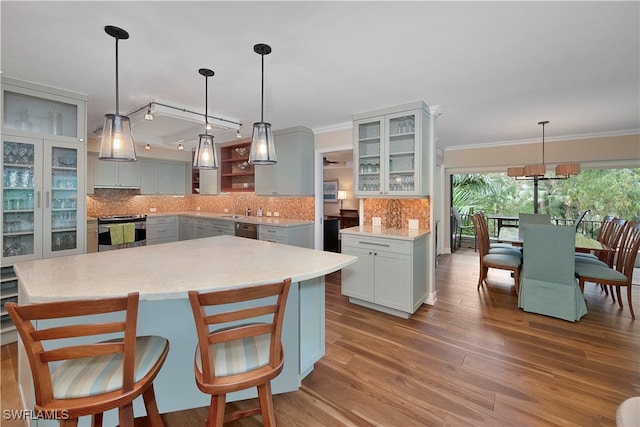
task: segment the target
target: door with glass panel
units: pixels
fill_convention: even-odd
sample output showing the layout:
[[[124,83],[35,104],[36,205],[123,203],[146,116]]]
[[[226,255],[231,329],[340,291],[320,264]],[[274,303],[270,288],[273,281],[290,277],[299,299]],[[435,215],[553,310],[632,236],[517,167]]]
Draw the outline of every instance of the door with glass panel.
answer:
[[[413,111],[409,113],[405,112],[386,116],[387,123],[386,128],[388,133],[387,168],[387,174],[385,194],[408,195],[415,193],[416,186],[417,140],[416,135],[420,135],[420,121],[416,119],[416,115]]]
[[[3,212],[2,233],[3,255],[2,264],[7,265],[26,260],[74,254],[84,252],[84,234],[85,208],[83,204],[85,159],[84,147],[78,144],[21,137],[5,136],[2,142],[3,166],[2,188]]]
[[[384,117],[376,117],[369,119],[361,120],[355,122],[355,133],[354,158],[358,161],[354,168],[356,195],[378,195],[383,194],[382,190],[385,186],[383,179],[384,175],[383,171],[384,167],[383,157],[384,153],[384,147],[383,140],[385,133],[385,124]]]

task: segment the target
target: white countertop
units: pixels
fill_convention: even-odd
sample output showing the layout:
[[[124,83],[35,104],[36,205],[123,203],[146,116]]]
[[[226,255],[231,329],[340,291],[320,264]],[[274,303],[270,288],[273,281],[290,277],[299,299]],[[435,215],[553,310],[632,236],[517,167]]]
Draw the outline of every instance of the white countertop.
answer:
[[[139,291],[141,300],[156,300],[186,298],[188,290],[193,289],[203,291],[279,281],[290,276],[295,283],[328,274],[356,262],[357,258],[352,256],[231,236],[219,236],[206,238],[102,252],[22,262],[13,266],[29,302],[38,302],[71,299],[90,299],[125,295],[132,291]]]
[[[423,229],[418,229],[400,228],[400,229],[380,227],[375,227],[371,225],[363,225],[340,230],[340,233],[345,234],[351,234],[365,236],[376,236],[388,238],[392,238],[402,240],[416,240],[431,233],[427,230]]]
[[[219,219],[234,222],[250,223],[255,224],[270,225],[284,227],[291,227],[314,224],[314,221],[292,219],[288,219],[279,217],[267,217],[245,216],[234,218],[230,218],[231,214],[227,213],[199,212],[187,211],[185,212],[163,213],[151,213],[146,215],[150,218],[160,216],[185,216],[212,219]]]

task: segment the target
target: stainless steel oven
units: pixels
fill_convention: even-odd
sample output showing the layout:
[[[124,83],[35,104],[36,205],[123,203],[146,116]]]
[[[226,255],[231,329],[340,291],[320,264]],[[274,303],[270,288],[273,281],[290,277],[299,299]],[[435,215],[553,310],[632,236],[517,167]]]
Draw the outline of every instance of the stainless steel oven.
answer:
[[[113,250],[146,245],[146,215],[116,215],[112,216],[106,216],[98,217],[98,251],[104,251]],[[118,237],[115,242],[112,238],[117,235],[114,231],[121,231],[115,229],[113,230],[110,228],[123,226],[126,224],[133,224],[134,232],[131,237],[127,236]]]

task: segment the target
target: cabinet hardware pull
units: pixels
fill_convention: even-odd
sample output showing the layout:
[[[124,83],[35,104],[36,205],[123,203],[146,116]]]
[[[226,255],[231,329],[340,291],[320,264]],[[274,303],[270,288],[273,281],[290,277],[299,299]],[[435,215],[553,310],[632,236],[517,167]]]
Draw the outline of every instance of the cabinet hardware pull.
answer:
[[[273,230],[267,229],[266,231],[270,233],[275,233],[275,230]]]
[[[41,192],[39,191],[37,191],[37,208],[40,208],[41,206]]]
[[[49,208],[50,203],[49,202],[49,191],[46,191],[45,194],[45,208]]]
[[[391,245],[389,244],[373,243],[374,242],[359,241],[360,244],[372,245],[384,247],[388,247]]]

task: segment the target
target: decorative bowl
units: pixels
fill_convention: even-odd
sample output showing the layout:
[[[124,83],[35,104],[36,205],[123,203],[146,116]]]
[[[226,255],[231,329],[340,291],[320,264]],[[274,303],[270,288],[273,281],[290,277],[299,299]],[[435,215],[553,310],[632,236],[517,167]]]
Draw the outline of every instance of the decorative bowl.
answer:
[[[247,147],[238,147],[236,148],[235,149],[236,153],[241,156],[245,156],[248,155],[249,151],[249,148]]]

